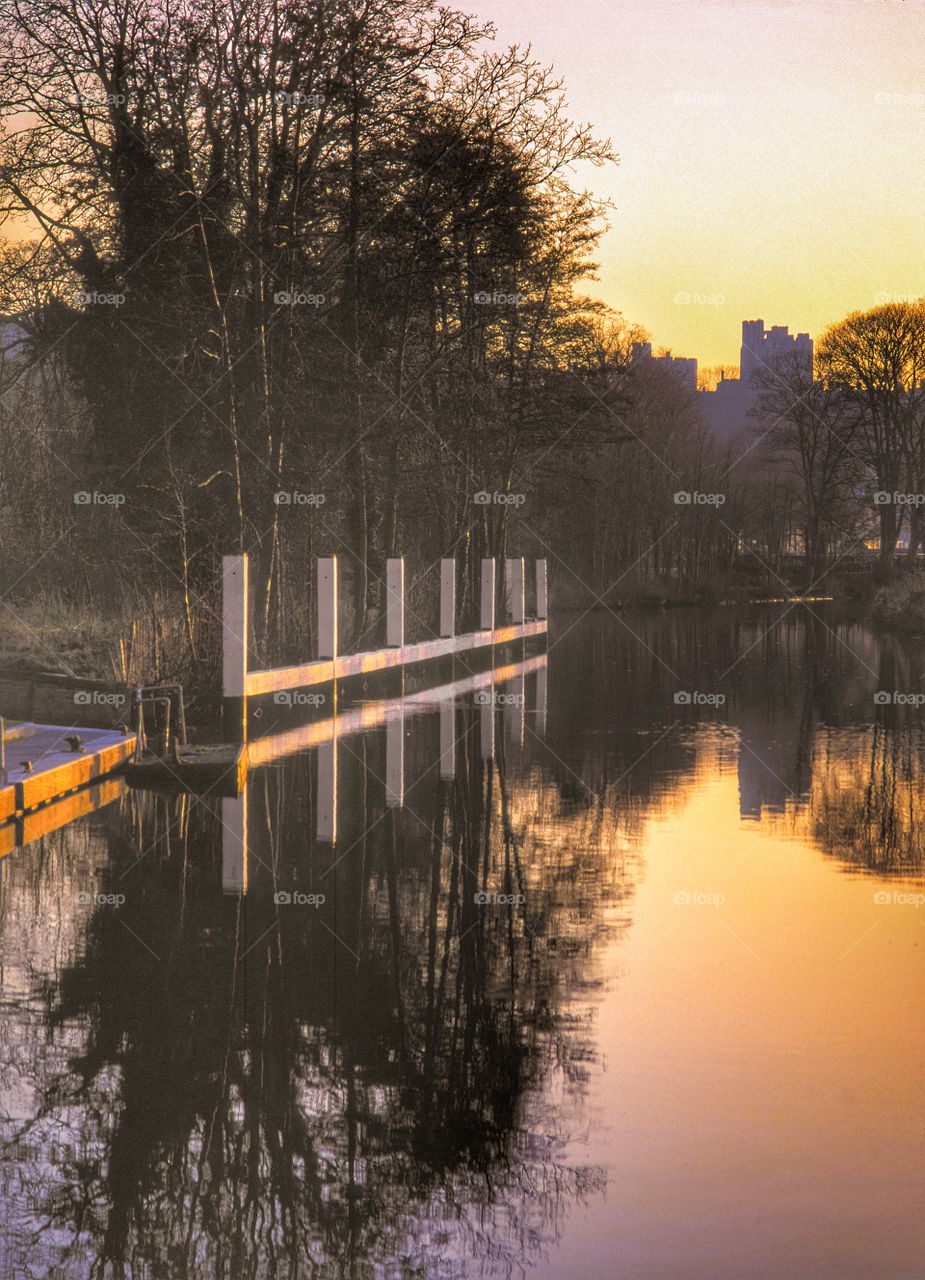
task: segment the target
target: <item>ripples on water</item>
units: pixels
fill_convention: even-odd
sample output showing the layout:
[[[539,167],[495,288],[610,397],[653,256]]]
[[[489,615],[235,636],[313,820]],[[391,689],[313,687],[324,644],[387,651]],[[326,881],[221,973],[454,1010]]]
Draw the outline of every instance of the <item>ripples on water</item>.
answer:
[[[484,711],[469,694],[455,708],[456,777],[441,777],[440,717],[427,713],[404,723],[404,804],[389,804],[388,728],[338,741],[336,841],[322,840],[331,766],[310,751],[254,771],[243,803],[135,793],[0,862],[0,1089],[3,1276],[437,1277],[514,1275],[664,1277],[921,1276],[922,1039],[917,1024],[922,988],[923,708],[874,704],[875,690],[921,690],[922,655],[814,605],[562,623],[551,635],[545,733],[535,673],[526,679],[526,711],[499,709],[490,753]],[[247,866],[234,864],[246,806]]]

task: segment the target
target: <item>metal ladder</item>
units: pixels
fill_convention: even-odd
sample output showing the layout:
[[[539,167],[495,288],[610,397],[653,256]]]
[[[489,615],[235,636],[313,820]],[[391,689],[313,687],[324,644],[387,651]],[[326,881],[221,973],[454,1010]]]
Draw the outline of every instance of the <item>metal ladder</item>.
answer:
[[[143,756],[149,752],[166,757],[171,755],[178,762],[181,748],[187,746],[187,735],[184,698],[182,686],[176,683],[136,687],[134,697],[136,740],[135,761],[139,762]],[[145,719],[145,707],[163,707],[163,729],[149,735]],[[175,722],[177,731],[172,728]]]

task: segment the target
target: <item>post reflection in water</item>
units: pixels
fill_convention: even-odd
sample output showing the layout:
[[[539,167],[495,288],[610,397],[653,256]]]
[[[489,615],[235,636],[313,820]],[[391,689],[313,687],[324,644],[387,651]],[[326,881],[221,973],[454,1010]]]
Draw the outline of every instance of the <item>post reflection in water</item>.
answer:
[[[0,1134],[0,1275],[73,1277],[393,1277],[538,1276],[741,1277],[914,1275],[919,1260],[922,1139],[910,1113],[924,1083],[917,1031],[898,1019],[921,984],[920,924],[903,896],[921,889],[925,735],[911,710],[873,708],[874,687],[911,687],[925,672],[922,655],[850,624],[756,612],[634,619],[634,632],[594,619],[568,630],[543,654],[451,686],[356,705],[254,742],[248,787],[233,800],[115,790],[108,805],[0,860]],[[678,707],[674,693],[730,668],[724,704]]]
[[[222,850],[222,891],[229,894],[247,893],[247,842],[248,794],[246,786],[238,796],[221,798]]]
[[[455,699],[447,698],[440,702],[440,778],[446,782],[455,778],[456,766],[456,750]]]
[[[457,703],[461,690],[467,689],[480,709],[479,736],[482,760],[492,760],[495,749],[495,720],[502,705],[508,742],[522,750],[524,742],[527,675],[534,677],[536,723],[545,729],[546,680],[546,655],[542,655],[417,695],[382,700],[378,705],[364,707],[359,720],[348,713],[304,726],[303,735],[319,743],[314,752],[317,784],[315,794],[316,842],[333,845],[337,843],[338,775],[338,739],[343,737],[342,720],[352,726],[385,723],[385,807],[398,809],[404,806],[406,713],[420,713],[437,705],[439,712],[439,777],[446,782],[456,777]],[[238,797],[221,799],[222,853],[222,886],[225,893],[247,893],[248,823],[247,786]],[[285,754],[281,742],[271,738],[254,746],[251,756],[263,762]],[[506,693],[496,694],[495,678],[504,683]],[[294,739],[282,734],[290,750]]]
[[[400,706],[388,719],[386,729],[386,803],[389,808],[401,807],[404,801],[404,755],[405,733],[404,706]]]
[[[335,734],[330,741],[320,744],[316,751],[318,785],[317,790],[317,808],[316,837],[319,843],[335,845],[337,837],[337,739]]]

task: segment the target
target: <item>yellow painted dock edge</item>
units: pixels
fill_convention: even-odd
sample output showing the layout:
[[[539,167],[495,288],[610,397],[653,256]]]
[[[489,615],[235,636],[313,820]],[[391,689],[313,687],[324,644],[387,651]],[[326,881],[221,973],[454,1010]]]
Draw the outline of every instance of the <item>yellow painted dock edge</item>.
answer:
[[[135,748],[135,735],[128,735],[117,742],[38,771],[0,789],[0,824],[21,816],[102,779],[116,770],[130,758]]]
[[[57,830],[86,815],[112,803],[127,792],[127,783],[121,775],[112,775],[97,783],[70,794],[44,806],[39,810],[22,815],[18,819],[0,826],[0,859],[15,850]]]

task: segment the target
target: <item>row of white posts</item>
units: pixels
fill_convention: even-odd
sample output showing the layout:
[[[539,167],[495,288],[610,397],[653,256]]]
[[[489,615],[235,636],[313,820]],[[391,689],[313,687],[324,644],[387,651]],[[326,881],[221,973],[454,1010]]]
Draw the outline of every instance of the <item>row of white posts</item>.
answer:
[[[506,625],[499,629],[495,619],[496,567],[495,558],[482,559],[480,586],[480,632],[456,635],[456,600],[457,568],[455,559],[442,559],[440,582],[440,638],[407,646],[405,642],[405,571],[403,558],[389,558],[386,564],[386,650],[373,654],[340,655],[338,647],[338,564],[336,556],[317,560],[317,660],[300,665],[263,672],[250,671],[248,657],[248,556],[238,555],[223,558],[223,693],[227,699],[238,699],[438,657],[494,643],[500,643],[546,632],[548,606],[547,561],[539,558],[535,563],[536,621],[528,622],[525,615],[525,569],[523,557],[505,559]]]

